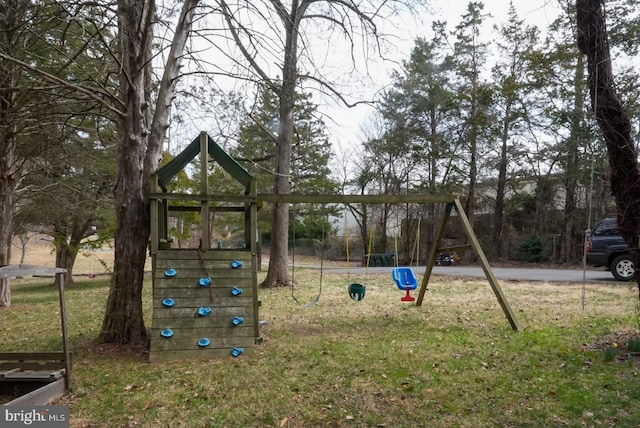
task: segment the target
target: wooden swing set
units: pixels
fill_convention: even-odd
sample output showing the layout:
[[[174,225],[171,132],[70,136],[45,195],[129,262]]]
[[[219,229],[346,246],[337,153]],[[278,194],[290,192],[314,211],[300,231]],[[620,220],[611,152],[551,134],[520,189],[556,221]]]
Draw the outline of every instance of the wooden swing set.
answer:
[[[152,176],[150,193],[151,221],[150,252],[152,256],[154,305],[150,360],[156,361],[180,358],[208,358],[239,354],[238,350],[250,353],[256,343],[261,342],[258,312],[259,307],[257,278],[259,246],[257,224],[257,211],[264,203],[293,204],[445,204],[444,214],[422,278],[415,306],[422,306],[437,254],[469,249],[475,252],[493,291],[513,330],[519,330],[518,322],[492,271],[458,198],[453,195],[348,195],[258,194],[255,178],[205,133],[201,133],[186,149]],[[209,235],[212,212],[236,212],[244,217],[243,245],[239,248],[212,248]],[[201,218],[201,238],[197,248],[171,248],[169,233],[169,211],[198,211]],[[199,153],[201,170],[201,191],[197,194],[185,194],[169,192],[167,186],[171,179]],[[223,194],[210,192],[207,171],[211,159],[245,188],[243,194]],[[452,247],[441,246],[445,228],[452,217],[454,209],[467,237],[468,244]],[[358,301],[364,297],[364,286],[354,283],[350,293],[357,293]],[[203,274],[214,279],[207,287],[197,285]],[[242,325],[231,325],[231,316],[244,318]],[[212,315],[202,317],[199,306],[205,309],[211,308]],[[179,272],[171,278],[166,273],[173,269]],[[235,261],[243,262],[244,267],[234,268]],[[169,330],[176,334],[169,337],[163,333]]]
[[[424,204],[445,204],[445,210],[435,237],[435,243],[432,247],[420,285],[416,302],[416,306],[421,307],[423,302],[438,254],[467,250],[474,251],[490,285],[511,327],[515,331],[520,330],[520,326],[492,270],[468,219],[460,200],[455,195],[313,195],[291,194],[261,194],[257,196],[260,201],[272,203],[283,203],[346,204],[405,204],[409,203]],[[445,229],[451,219],[454,209],[467,238],[467,244],[452,246],[441,246]]]

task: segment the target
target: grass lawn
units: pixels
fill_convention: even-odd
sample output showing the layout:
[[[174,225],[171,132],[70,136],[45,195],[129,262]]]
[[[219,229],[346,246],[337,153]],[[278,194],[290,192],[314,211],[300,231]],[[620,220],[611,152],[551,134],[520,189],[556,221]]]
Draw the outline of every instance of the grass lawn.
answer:
[[[309,309],[293,301],[290,289],[260,290],[260,319],[266,322],[262,329],[264,341],[252,355],[209,361],[183,361],[148,363],[145,349],[136,351],[95,343],[102,321],[109,286],[105,279],[78,279],[76,285],[67,290],[69,332],[74,351],[73,392],[56,403],[71,405],[71,427],[557,427],[640,427],[640,344],[637,291],[627,284],[586,285],[583,311],[581,285],[511,282],[501,281],[502,287],[524,330],[513,333],[486,280],[434,277],[422,307],[400,302],[401,293],[388,275],[368,275],[366,299],[358,303],[351,300],[346,293],[348,282],[364,282],[364,278],[325,272],[321,299]],[[7,351],[61,350],[57,293],[48,281],[32,279],[12,281],[13,306],[0,310],[0,349]],[[300,285],[294,294],[301,303],[311,301],[318,292],[318,273],[296,268],[295,276]],[[144,301],[150,327],[151,288],[149,280]]]

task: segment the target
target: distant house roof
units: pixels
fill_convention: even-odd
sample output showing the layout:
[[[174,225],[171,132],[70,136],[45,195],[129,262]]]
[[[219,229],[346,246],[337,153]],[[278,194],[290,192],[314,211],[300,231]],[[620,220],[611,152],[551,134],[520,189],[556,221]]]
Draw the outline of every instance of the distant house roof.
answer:
[[[231,156],[223,149],[207,134],[209,156],[215,160],[221,167],[248,190],[253,176]],[[200,153],[200,134],[185,149],[167,164],[157,171],[158,183],[166,192],[168,182]]]

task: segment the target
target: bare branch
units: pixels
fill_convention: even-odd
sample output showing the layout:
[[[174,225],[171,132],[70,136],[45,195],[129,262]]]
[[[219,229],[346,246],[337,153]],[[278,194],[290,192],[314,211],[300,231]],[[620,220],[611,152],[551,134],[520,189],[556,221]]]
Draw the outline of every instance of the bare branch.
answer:
[[[271,140],[276,144],[278,140],[278,136],[275,134],[269,129],[260,121],[252,114],[250,112],[248,115],[260,129],[268,135]]]
[[[285,26],[289,18],[289,17],[286,9],[282,3],[278,0],[268,0],[272,3],[276,10],[280,18]]]
[[[270,160],[276,157],[272,154],[257,158],[251,158],[237,157],[237,155],[234,159],[238,161],[244,162],[253,163],[253,164]]]
[[[151,126],[151,137],[149,142],[150,146],[158,146],[162,144],[168,126],[169,116],[168,112],[175,92],[175,87],[181,64],[182,54],[192,25],[194,12],[200,0],[185,0],[177,25],[175,33],[158,91],[156,107]],[[155,151],[152,147],[151,152]]]
[[[346,100],[346,99],[341,93],[325,80],[321,79],[309,74],[299,75],[299,79],[304,79],[311,80],[317,83],[322,87],[327,89],[330,93],[337,97],[344,105],[351,108],[362,104],[370,105],[374,104],[374,100],[363,100],[357,101],[352,103]]]
[[[75,90],[86,95],[90,98],[98,102],[111,111],[119,115],[123,115],[125,114],[123,110],[119,110],[118,107],[124,109],[124,105],[116,98],[109,94],[97,88],[87,88],[66,81],[19,60],[3,53],[0,53],[0,57],[6,60],[18,65],[39,75],[47,80]],[[118,106],[113,105],[118,103]]]
[[[250,63],[255,72],[259,75],[270,88],[272,90],[277,93],[280,89],[256,61],[246,48],[242,42],[237,31],[237,29],[233,22],[231,12],[225,0],[219,2],[223,9],[223,16],[226,22],[234,40],[237,46],[241,51],[246,60]],[[242,28],[242,27],[238,21],[238,25]]]

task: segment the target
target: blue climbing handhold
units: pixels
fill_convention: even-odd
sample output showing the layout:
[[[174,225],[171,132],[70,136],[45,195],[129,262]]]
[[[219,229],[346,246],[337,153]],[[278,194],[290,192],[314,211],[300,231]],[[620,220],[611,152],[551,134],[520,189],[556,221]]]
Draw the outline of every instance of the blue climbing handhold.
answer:
[[[210,286],[212,281],[211,277],[201,277],[199,280],[199,285],[205,287],[206,287]]]
[[[173,332],[170,328],[167,328],[160,333],[162,337],[168,338],[172,337],[174,333]]]
[[[168,277],[174,277],[177,273],[176,269],[170,268],[166,271],[165,272],[165,276]]]
[[[242,324],[244,322],[244,318],[240,316],[234,316],[232,321],[233,325],[237,326],[238,325]]]
[[[243,348],[238,347],[234,347],[231,352],[231,354],[233,357],[237,357],[241,355],[244,351]]]
[[[232,295],[235,296],[241,295],[243,293],[243,289],[239,287],[234,286],[231,291]]]
[[[167,307],[171,307],[175,305],[175,302],[173,298],[167,298],[162,301],[162,304]]]
[[[231,265],[232,268],[235,269],[239,268],[243,266],[243,262],[238,260],[232,260]]]
[[[203,338],[199,340],[198,345],[199,346],[201,347],[205,347],[209,346],[211,342],[209,338]]]
[[[202,317],[208,316],[211,312],[211,308],[209,307],[200,307],[198,310],[198,315]]]

